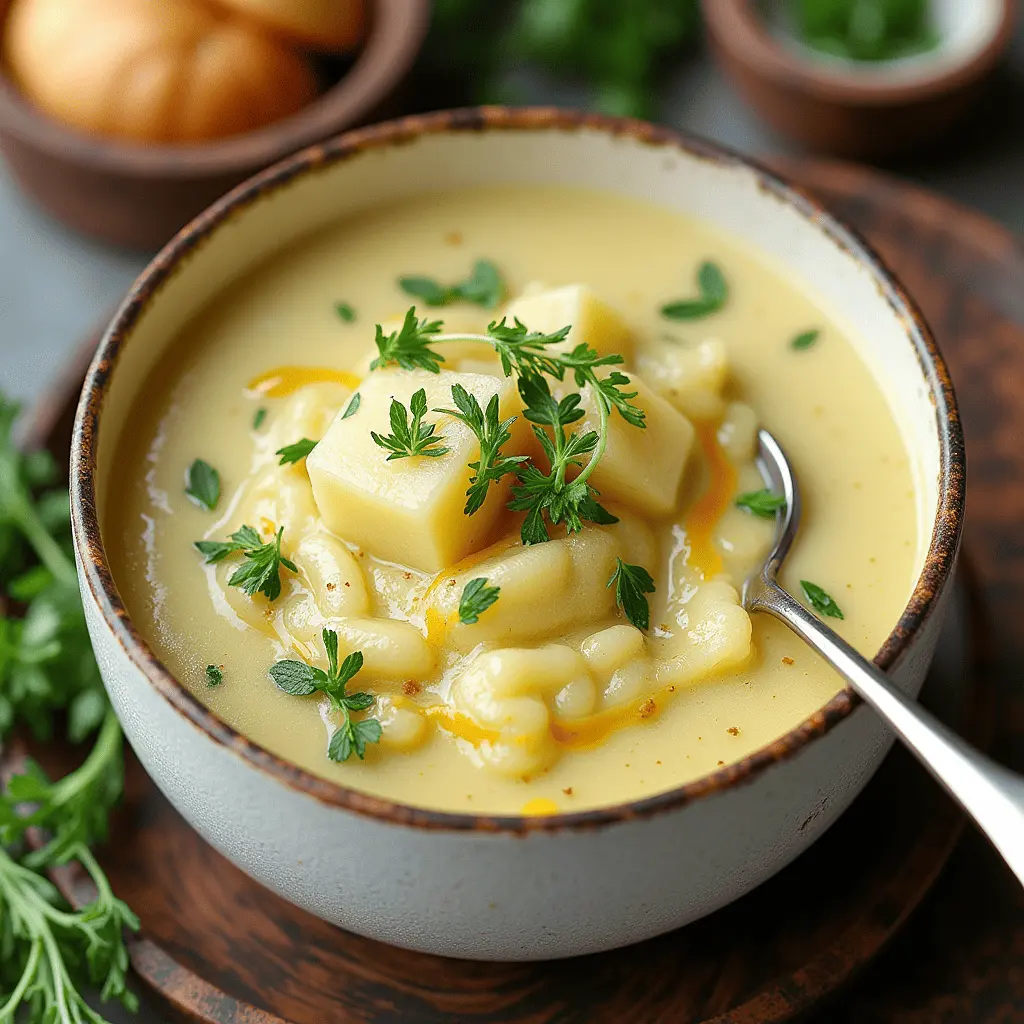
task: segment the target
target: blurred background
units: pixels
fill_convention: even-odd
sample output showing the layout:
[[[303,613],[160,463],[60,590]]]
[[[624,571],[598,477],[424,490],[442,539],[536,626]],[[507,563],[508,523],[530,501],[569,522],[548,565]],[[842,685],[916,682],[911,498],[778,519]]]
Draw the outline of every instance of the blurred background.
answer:
[[[986,213],[1014,232],[1024,232],[1024,36],[1013,0],[0,0],[0,390],[29,403],[77,365],[76,357],[156,249],[210,201],[257,170],[318,139],[386,117],[476,103],[553,104],[647,119],[710,138],[770,162],[849,160],[912,180]]]

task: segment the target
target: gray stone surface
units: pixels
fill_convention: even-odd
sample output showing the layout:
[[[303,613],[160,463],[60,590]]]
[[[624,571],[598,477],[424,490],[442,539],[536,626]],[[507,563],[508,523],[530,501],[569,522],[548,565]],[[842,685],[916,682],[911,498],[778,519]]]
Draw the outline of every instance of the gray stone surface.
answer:
[[[21,194],[0,164],[0,388],[27,402],[41,393],[58,372],[73,347],[109,313],[146,261],[145,255],[108,248],[70,233],[30,204]],[[971,124],[943,153],[911,160],[891,169],[987,213],[1024,233],[1024,26],[997,89]],[[734,94],[705,54],[689,59],[667,85],[662,115],[666,122],[711,137],[741,151],[754,154],[792,153],[794,149],[761,124]],[[571,101],[572,93],[563,94],[538,80],[530,84],[531,98],[539,102]],[[161,1019],[145,1009],[135,1018],[108,1009],[108,1017],[117,1024],[131,1020],[154,1024]]]

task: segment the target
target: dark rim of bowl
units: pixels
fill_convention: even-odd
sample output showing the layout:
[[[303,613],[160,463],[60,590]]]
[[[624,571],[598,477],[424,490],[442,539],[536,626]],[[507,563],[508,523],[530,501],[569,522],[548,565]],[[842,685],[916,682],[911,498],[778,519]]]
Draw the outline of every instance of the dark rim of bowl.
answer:
[[[598,131],[651,146],[673,148],[705,162],[748,169],[764,192],[783,200],[822,231],[834,243],[867,266],[914,347],[935,406],[940,455],[938,506],[925,562],[906,609],[874,660],[884,670],[893,665],[934,610],[954,567],[964,515],[966,461],[959,415],[948,370],[921,313],[877,255],[852,231],[827,213],[816,201],[758,165],[716,145],[644,122],[559,109],[486,107],[447,111],[405,118],[347,133],[283,161],[230,192],[180,232],[140,276],[102,339],[86,379],[77,414],[71,455],[71,482],[74,538],[87,586],[121,648],[167,702],[198,730],[280,783],[328,805],[392,823],[430,829],[521,834],[595,828],[669,811],[754,779],[771,766],[789,758],[847,718],[861,701],[847,688],[781,738],[727,767],[674,789],[621,805],[549,816],[483,815],[429,810],[375,797],[314,775],[270,753],[230,727],[189,692],[165,668],[132,623],[112,577],[103,544],[94,489],[99,418],[117,358],[150,300],[183,262],[222,224],[296,178],[375,150],[407,143],[427,134],[505,131]]]
[[[294,114],[253,131],[197,144],[177,145],[146,145],[90,135],[63,124],[32,105],[21,93],[0,63],[0,129],[66,163],[78,164],[95,171],[144,178],[173,178],[187,180],[200,176],[251,173],[369,116],[394,90],[412,68],[422,45],[430,22],[431,0],[370,0],[369,32],[355,53],[352,65],[339,81]],[[0,0],[0,21],[4,17],[9,0]]]
[[[880,107],[927,101],[969,86],[984,76],[994,67],[1009,44],[1016,20],[1017,0],[1002,0],[996,30],[983,46],[964,60],[936,66],[933,73],[926,71],[905,79],[883,75],[872,77],[836,68],[830,69],[783,46],[772,35],[752,0],[701,0],[707,26],[718,46],[758,75],[790,88],[798,88],[810,95],[838,103],[854,103]]]

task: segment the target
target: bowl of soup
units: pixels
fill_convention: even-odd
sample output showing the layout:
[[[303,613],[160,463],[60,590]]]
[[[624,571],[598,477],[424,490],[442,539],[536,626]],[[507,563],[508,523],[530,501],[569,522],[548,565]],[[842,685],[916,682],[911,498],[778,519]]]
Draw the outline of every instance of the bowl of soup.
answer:
[[[258,881],[327,921],[389,943],[449,956],[513,960],[570,956],[625,945],[685,924],[746,893],[798,855],[850,804],[887,752],[892,736],[823,663],[777,622],[744,611],[739,591],[771,546],[780,499],[764,486],[755,461],[755,433],[763,424],[786,446],[805,496],[804,523],[781,580],[913,695],[921,686],[942,624],[963,518],[964,459],[953,394],[940,356],[915,307],[866,245],[809,199],[742,158],[653,125],[549,110],[483,109],[418,116],[345,135],[273,167],[210,208],[156,258],[132,289],[99,347],[79,405],[72,460],[74,535],[90,629],[108,691],[141,762],[170,800],[205,839]]]

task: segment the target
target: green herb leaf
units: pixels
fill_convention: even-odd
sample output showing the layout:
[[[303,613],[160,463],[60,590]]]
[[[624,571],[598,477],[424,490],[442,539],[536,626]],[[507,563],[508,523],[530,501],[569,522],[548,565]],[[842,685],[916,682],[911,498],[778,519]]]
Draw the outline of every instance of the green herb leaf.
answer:
[[[806,580],[801,580],[800,584],[806,601],[812,608],[820,614],[830,618],[844,619],[843,613],[833,598],[819,586]]]
[[[353,307],[349,304],[345,302],[340,302],[335,304],[335,311],[338,317],[343,321],[350,324],[356,320],[356,313]]]
[[[608,582],[607,586],[615,585],[616,604],[621,608],[630,622],[639,629],[646,631],[649,627],[649,604],[645,595],[655,591],[655,583],[649,572],[641,566],[628,564],[617,558],[616,568]]]
[[[492,309],[499,305],[506,293],[506,287],[499,270],[492,262],[485,259],[479,259],[475,262],[471,275],[465,280],[450,286],[442,285],[434,279],[422,276],[408,276],[399,278],[399,286],[406,293],[430,306],[439,307],[461,300]]]
[[[263,407],[259,407],[254,416],[252,426],[254,430],[259,430],[266,418],[267,414],[267,409]]]
[[[425,388],[414,393],[410,401],[411,423],[405,406],[397,399],[392,400],[390,411],[391,435],[382,436],[371,430],[371,436],[376,444],[390,453],[386,461],[418,456],[439,457],[448,453],[450,449],[446,447],[438,447],[445,439],[441,436],[434,437],[436,424],[424,424],[423,418],[427,411]]]
[[[359,392],[355,392],[352,396],[341,418],[343,420],[352,417],[358,410],[361,403],[361,396]]]
[[[235,553],[242,553],[246,561],[229,578],[229,585],[240,587],[249,597],[261,591],[272,602],[281,594],[280,566],[284,566],[293,572],[298,571],[294,563],[281,555],[281,542],[284,528],[279,529],[274,540],[264,544],[256,530],[252,526],[245,525],[230,536],[230,540],[226,542],[204,540],[195,542],[195,547],[206,556],[206,564],[216,563]]]
[[[819,329],[812,329],[801,333],[794,337],[790,343],[790,347],[795,350],[804,350],[813,346],[817,341],[821,333]]]
[[[307,696],[319,690],[327,697],[334,711],[342,716],[341,723],[330,738],[327,757],[335,761],[346,761],[354,753],[362,760],[365,755],[366,744],[379,741],[382,732],[380,723],[372,717],[356,721],[350,715],[370,709],[376,699],[366,692],[346,693],[346,686],[363,668],[363,654],[357,651],[351,653],[338,665],[338,637],[336,631],[324,628],[322,636],[329,667],[327,672],[299,661],[284,661],[276,663],[269,671],[275,683],[284,691],[297,696]]]
[[[486,411],[481,410],[478,400],[460,384],[454,384],[451,392],[456,409],[435,409],[434,411],[452,416],[464,423],[474,432],[480,443],[480,459],[468,465],[472,472],[464,513],[471,516],[484,504],[491,483],[496,483],[505,475],[516,472],[521,463],[528,461],[528,456],[503,456],[501,449],[511,438],[510,428],[516,417],[499,420],[499,406],[498,395],[494,394],[488,402]]]
[[[720,268],[714,262],[706,261],[699,268],[697,278],[699,292],[695,298],[681,300],[662,306],[661,313],[665,318],[677,320],[694,320],[703,318],[722,309],[728,298],[728,285]]]
[[[186,480],[185,493],[195,504],[206,510],[211,511],[215,508],[219,500],[221,487],[219,472],[202,459],[195,459],[186,472]]]
[[[415,307],[411,307],[406,314],[401,328],[385,337],[381,325],[376,325],[375,343],[379,354],[370,364],[370,371],[394,365],[407,370],[419,369],[437,373],[445,358],[430,348],[433,336],[439,334],[443,326],[442,322],[417,319]]]
[[[486,578],[476,578],[469,581],[464,588],[459,607],[459,618],[461,623],[469,625],[474,624],[478,621],[480,615],[497,601],[500,591],[500,587],[488,586]]]
[[[274,664],[269,671],[270,676],[278,687],[285,692],[294,696],[308,696],[320,689],[327,679],[326,674],[303,662],[295,660],[286,660]]]
[[[767,488],[756,491],[744,493],[736,498],[735,505],[746,510],[759,517],[767,519],[774,519],[777,511],[786,507],[786,500],[784,496],[776,494]]]
[[[301,440],[277,450],[275,453],[281,457],[278,465],[294,464],[306,458],[313,450],[316,446],[318,442],[307,438],[302,438]]]
[[[219,667],[211,664],[206,667],[207,686],[212,687],[219,686],[223,681],[223,672]]]

